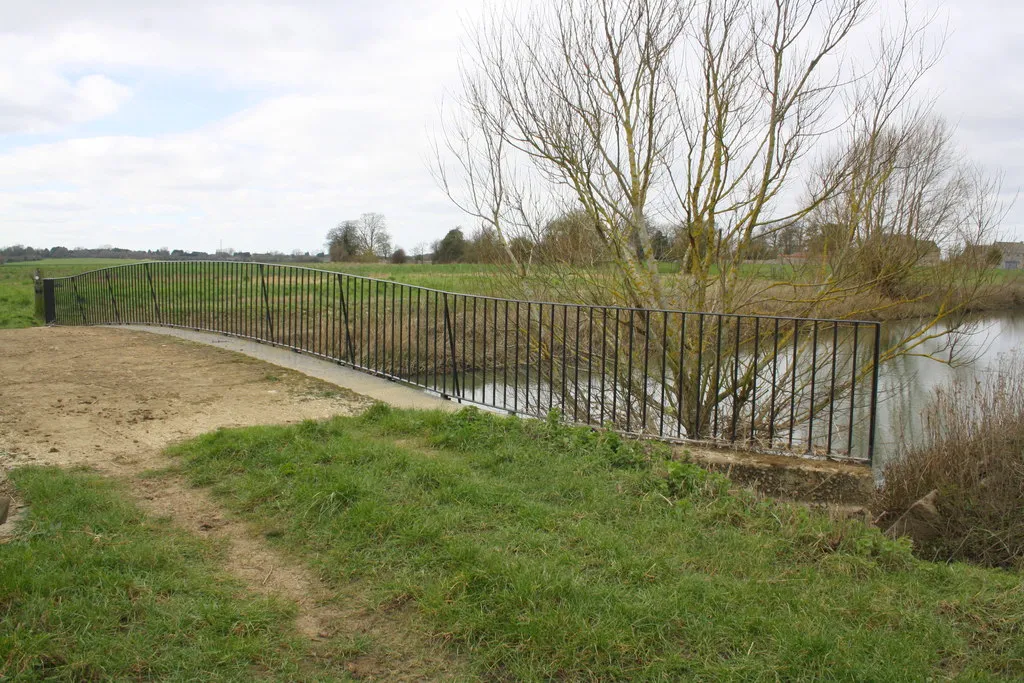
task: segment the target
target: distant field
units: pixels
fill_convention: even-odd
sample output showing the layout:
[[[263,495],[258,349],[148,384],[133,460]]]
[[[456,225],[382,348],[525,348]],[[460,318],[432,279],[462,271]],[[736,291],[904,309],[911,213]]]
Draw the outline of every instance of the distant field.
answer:
[[[100,268],[137,262],[133,260],[84,258],[82,259],[47,259],[36,261],[11,263],[0,265],[0,329],[28,327],[38,323],[34,315],[34,299],[33,276],[38,269],[47,277],[60,277]]]
[[[412,285],[464,293],[483,294],[497,294],[501,287],[496,277],[501,267],[478,264],[407,264],[305,263],[292,265],[337,271],[355,275],[390,280]],[[0,328],[20,328],[38,324],[34,316],[34,299],[33,276],[38,269],[44,277],[62,277],[97,269],[140,262],[136,260],[108,259],[46,259],[41,261],[23,262],[0,265]]]
[[[496,296],[509,296],[508,286],[503,282],[504,266],[481,264],[424,264],[346,263],[308,263],[286,264],[363,276],[452,292]],[[84,258],[80,259],[49,259],[0,265],[0,328],[18,328],[37,324],[34,317],[34,295],[32,281],[33,274],[38,270],[46,277],[61,277],[107,267],[137,263],[137,260]],[[744,276],[768,282],[790,280],[794,275],[793,266],[784,264],[751,263],[741,266]],[[1024,271],[993,270],[992,274],[997,293],[1010,287],[1015,291],[1024,283]],[[661,277],[669,283],[677,277],[678,263],[663,262],[658,264]],[[990,307],[997,310],[1009,306],[998,301]],[[548,300],[558,300],[558,295],[551,295]]]
[[[495,295],[500,293],[499,277],[503,267],[486,264],[402,264],[319,263],[321,264],[306,264],[312,267],[337,271],[360,276],[387,279],[406,284],[461,293]]]

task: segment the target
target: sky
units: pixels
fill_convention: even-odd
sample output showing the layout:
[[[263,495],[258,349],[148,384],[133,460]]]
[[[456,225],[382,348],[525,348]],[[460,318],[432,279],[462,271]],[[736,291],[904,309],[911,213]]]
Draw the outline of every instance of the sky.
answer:
[[[441,103],[457,87],[459,44],[482,9],[474,0],[414,0],[254,2],[123,0],[5,0],[0,13],[0,245],[90,247],[109,245],[135,249],[180,248],[188,250],[319,251],[330,227],[368,211],[385,214],[395,243],[409,250],[437,239],[455,225],[473,226],[443,195],[430,173],[431,140],[439,124]],[[1011,201],[1024,182],[1024,3],[1014,0],[918,0],[917,11],[934,13],[949,33],[944,57],[927,78],[938,112],[959,126],[958,139],[973,159],[1004,175],[1004,200]],[[1003,223],[1004,238],[1024,240],[1024,201],[1017,201]]]

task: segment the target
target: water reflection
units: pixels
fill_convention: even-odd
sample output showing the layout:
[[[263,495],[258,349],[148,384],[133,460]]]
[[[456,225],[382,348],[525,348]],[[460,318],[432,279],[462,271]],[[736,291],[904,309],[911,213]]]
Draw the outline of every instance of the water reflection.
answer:
[[[999,358],[1024,347],[1024,311],[983,317],[970,321],[950,345],[946,339],[935,339],[924,342],[914,353],[921,355],[906,355],[895,359],[882,366],[880,374],[879,430],[877,436],[875,459],[876,468],[883,467],[893,456],[901,443],[911,443],[920,437],[923,425],[922,412],[936,388],[949,385],[954,380],[968,381],[982,378],[988,373],[994,372]],[[882,335],[905,335],[916,327],[913,321],[885,323]],[[923,356],[929,354],[947,362],[952,354],[953,364]]]

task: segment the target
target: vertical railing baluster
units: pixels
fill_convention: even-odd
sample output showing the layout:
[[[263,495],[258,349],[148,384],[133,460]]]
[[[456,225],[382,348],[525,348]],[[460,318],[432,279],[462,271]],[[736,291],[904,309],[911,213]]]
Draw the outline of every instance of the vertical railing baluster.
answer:
[[[704,327],[705,313],[698,313],[697,369],[694,382],[695,386],[695,404],[694,421],[692,427],[694,432],[693,436],[687,435],[692,439],[699,439],[702,434],[700,419],[703,389],[703,377],[702,373],[703,357]]]
[[[83,324],[88,324],[88,320],[83,302],[83,298],[80,294],[77,286],[78,278],[74,277],[72,280],[72,285],[73,293],[81,315]]]
[[[734,443],[736,439],[737,423],[739,415],[739,403],[738,394],[740,353],[741,329],[742,318],[739,316],[734,316],[735,330],[732,388],[732,395],[730,443]]]
[[[859,324],[856,322],[853,323],[853,340],[851,364],[851,372],[850,407],[848,431],[847,454],[852,456],[854,452],[853,446],[854,440],[855,406],[856,385],[858,376],[857,359]]]
[[[456,349],[455,330],[450,317],[448,298],[448,293],[443,294],[444,304],[444,329],[450,349],[446,348],[445,352],[450,351],[452,362],[452,382],[453,394],[457,397],[461,397],[458,373]],[[446,368],[446,359],[444,365]],[[455,304],[457,307],[457,299]]]
[[[580,330],[581,306],[576,305],[575,308],[575,328],[574,367],[573,394],[573,422],[578,421],[578,411],[580,399],[579,379],[580,359]]]
[[[538,303],[537,308],[537,415],[543,415],[544,407],[541,397],[541,391],[544,387],[544,304]],[[554,380],[551,376],[554,372],[554,365],[548,370],[548,392],[549,406],[555,390]],[[551,309],[551,327],[554,328],[555,316],[555,308],[553,303]],[[553,344],[549,344],[549,354],[553,363],[555,352]],[[556,331],[551,330],[552,342]]]
[[[604,426],[606,391],[607,361],[607,317],[608,309],[602,306],[602,333],[601,356],[601,372],[600,395],[601,402],[599,414],[599,425]]]
[[[758,387],[757,383],[758,377],[759,350],[760,340],[760,316],[754,318],[754,338],[753,361],[752,375],[750,425],[750,440],[751,444],[755,443],[756,437],[755,431],[756,427],[757,395]]]
[[[513,390],[513,408],[514,412],[518,413],[519,381],[519,370],[520,364],[519,351],[520,345],[519,341],[520,333],[520,302],[516,300],[515,317],[515,327],[514,362],[513,381],[514,385]]]
[[[461,327],[461,335],[462,341],[460,349],[460,358],[459,369],[462,379],[459,385],[464,390],[467,373],[466,355],[468,316],[468,297],[464,295],[461,296],[463,313],[460,325],[458,315],[458,303],[460,295],[453,295],[454,305],[453,315],[454,319],[453,323]],[[453,362],[456,360],[453,355]],[[472,398],[472,389],[470,395]]]
[[[827,437],[826,453],[831,455],[832,451],[835,401],[838,344],[838,324],[833,323],[833,336],[831,360],[831,375],[829,401],[828,432]]]
[[[880,349],[881,333],[881,324],[876,322],[872,324],[875,326],[872,375],[872,387],[870,401],[868,449],[868,463],[873,466],[876,440],[878,388],[879,376]]]
[[[626,432],[631,432],[631,420],[634,376],[633,369],[635,325],[635,310],[630,308],[629,315],[629,327],[628,356],[626,380],[626,417],[625,426]]]
[[[716,339],[714,385],[712,397],[713,401],[713,423],[711,435],[713,439],[719,437],[720,433],[719,426],[720,404],[720,399],[719,395],[720,391],[722,328],[723,326],[723,318],[722,314],[717,314]]]
[[[556,337],[555,326],[555,306],[553,303],[550,307],[549,340],[548,345],[549,364],[548,390],[548,412],[553,411],[554,404],[555,382],[555,341]],[[538,407],[540,407],[540,383],[538,386]],[[539,331],[538,338],[539,342],[543,339]],[[538,371],[541,367],[539,363]]]
[[[769,448],[774,447],[776,419],[776,405],[778,381],[779,340],[780,322],[779,318],[775,318],[774,322],[773,337],[772,374],[769,413],[770,418],[769,425]]]
[[[669,311],[662,311],[662,338],[661,343],[662,349],[661,366],[661,379],[659,396],[660,400],[660,405],[659,426],[658,433],[659,437],[664,437],[664,424],[667,393],[666,388],[667,354],[667,336]]]
[[[525,399],[525,412],[529,413],[530,389],[530,357],[531,335],[531,304],[528,300],[526,303],[526,314],[527,318],[526,325],[526,356],[525,383],[526,392]]]
[[[587,383],[587,397],[586,401],[587,409],[587,424],[593,423],[592,403],[593,381],[592,372],[593,350],[593,334],[594,308],[589,308],[587,316],[588,323],[587,371],[586,375]]]
[[[616,424],[618,412],[618,389],[619,375],[618,371],[620,352],[619,340],[620,326],[619,315],[620,311],[617,307],[615,310],[615,326],[613,350],[614,356],[613,362],[611,420],[613,425]]]
[[[567,374],[566,370],[568,334],[568,307],[564,304],[562,307],[563,314],[562,319],[562,351],[561,366],[560,370],[561,374],[561,403],[560,410],[564,420],[566,417],[566,394],[567,384],[566,380]]]
[[[808,431],[808,453],[814,453],[813,435],[815,412],[815,397],[817,373],[817,349],[819,326],[819,322],[814,320],[812,329],[811,358],[811,370],[810,393],[809,408]]]
[[[793,357],[791,363],[791,384],[790,409],[788,448],[792,448],[794,439],[795,419],[796,393],[796,382],[798,367],[799,326],[800,320],[794,320],[793,345]]]
[[[272,316],[267,285],[265,277],[264,268],[263,264],[259,264],[259,273],[262,290],[267,331],[271,339],[273,336],[273,329]]]
[[[115,318],[117,324],[121,324],[121,318],[119,308],[115,296],[112,284],[111,282],[109,270],[105,270],[104,274],[107,286],[109,291],[110,299]]]
[[[159,305],[157,300],[157,296],[152,277],[150,271],[148,263],[144,264],[146,277],[148,282],[151,294],[156,318],[158,324],[162,325],[163,323],[162,317]]]
[[[686,313],[680,313],[680,330],[679,357],[678,370],[676,374],[677,425],[676,434],[677,438],[681,438],[684,418],[683,413],[684,388],[686,375],[685,362],[686,330]]]
[[[350,363],[355,367],[356,361],[354,349],[350,332],[350,328],[349,311],[345,294],[346,290],[342,281],[342,275],[340,272],[337,276],[339,285],[338,289],[340,293],[340,301],[344,323],[345,341]]]

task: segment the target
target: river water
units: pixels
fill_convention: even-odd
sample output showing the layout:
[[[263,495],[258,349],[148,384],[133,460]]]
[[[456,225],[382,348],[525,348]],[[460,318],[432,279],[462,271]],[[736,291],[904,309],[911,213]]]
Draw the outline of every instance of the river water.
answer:
[[[880,395],[875,461],[876,470],[882,468],[896,453],[900,444],[920,438],[923,422],[922,413],[937,388],[948,385],[955,380],[967,381],[980,380],[997,371],[1000,358],[1024,350],[1024,311],[983,317],[970,321],[956,336],[952,351],[953,364],[915,355],[904,355],[881,366],[879,385]],[[924,342],[914,353],[929,353],[945,360],[950,358],[950,346],[945,339]],[[883,335],[904,335],[916,325],[911,321],[887,322],[883,327]]]

